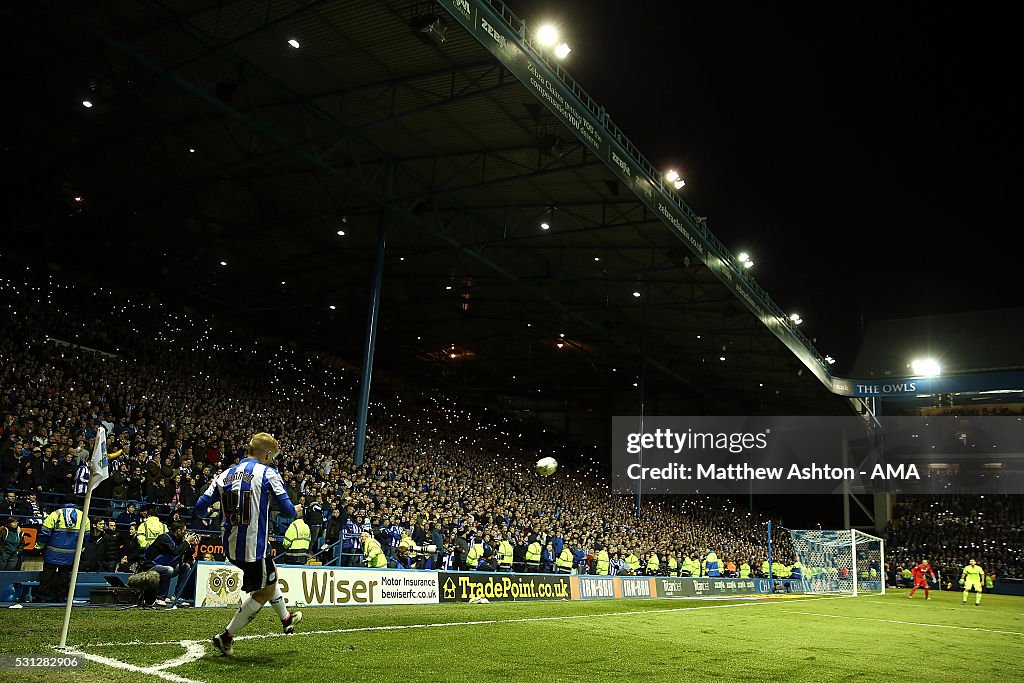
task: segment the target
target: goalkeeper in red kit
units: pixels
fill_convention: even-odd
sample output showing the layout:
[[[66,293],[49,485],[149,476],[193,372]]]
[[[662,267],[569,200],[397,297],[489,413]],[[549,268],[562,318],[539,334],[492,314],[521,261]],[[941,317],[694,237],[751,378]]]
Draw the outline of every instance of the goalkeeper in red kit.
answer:
[[[911,568],[912,577],[914,582],[913,587],[908,596],[911,600],[914,594],[918,588],[924,588],[926,600],[930,600],[929,592],[930,588],[929,583],[925,574],[930,574],[932,581],[936,581],[936,576],[928,560],[923,560],[922,562]]]

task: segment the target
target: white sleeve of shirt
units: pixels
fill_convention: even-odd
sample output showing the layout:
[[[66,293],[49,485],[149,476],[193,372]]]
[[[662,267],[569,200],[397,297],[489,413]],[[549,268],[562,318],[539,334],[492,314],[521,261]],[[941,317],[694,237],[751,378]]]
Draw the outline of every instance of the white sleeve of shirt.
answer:
[[[277,470],[267,467],[266,480],[272,495],[276,498],[286,495],[286,490],[281,477]]]

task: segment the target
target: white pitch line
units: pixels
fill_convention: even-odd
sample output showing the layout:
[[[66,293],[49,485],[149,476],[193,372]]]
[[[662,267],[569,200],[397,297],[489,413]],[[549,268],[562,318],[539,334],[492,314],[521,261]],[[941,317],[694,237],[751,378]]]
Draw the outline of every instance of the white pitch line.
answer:
[[[185,648],[186,652],[178,657],[148,668],[152,672],[174,668],[201,659],[206,653],[206,648],[205,644],[199,641],[180,641],[181,646]]]
[[[1007,631],[995,629],[976,627],[968,627],[951,625],[916,622],[868,617],[862,617],[843,615],[835,615],[816,613],[811,613],[793,610],[784,610],[788,613],[831,618],[874,621],[878,622],[947,629],[973,631],[999,634],[1003,635],[1024,636],[1024,632]]]
[[[543,621],[551,621],[668,613],[702,610],[731,608],[770,604],[791,604],[791,603],[766,599],[758,601],[747,601],[733,604],[641,610],[606,613],[536,617],[455,622],[441,622],[421,624],[395,625],[387,625],[313,631],[297,631],[294,636],[339,634],[348,633],[403,630],[499,624],[525,623]],[[204,641],[176,641],[149,642],[139,641],[97,643],[85,644],[79,647],[105,647],[143,645],[159,646],[192,642],[208,642]],[[267,633],[236,636],[233,641],[287,637],[285,633]],[[845,599],[849,596],[829,596],[831,597],[805,598],[800,601],[813,601]]]
[[[88,653],[72,648],[66,648],[61,651],[67,654],[81,657],[114,668],[155,676],[173,683],[203,683],[202,681],[187,678],[171,673],[149,667],[142,667],[99,655]]]

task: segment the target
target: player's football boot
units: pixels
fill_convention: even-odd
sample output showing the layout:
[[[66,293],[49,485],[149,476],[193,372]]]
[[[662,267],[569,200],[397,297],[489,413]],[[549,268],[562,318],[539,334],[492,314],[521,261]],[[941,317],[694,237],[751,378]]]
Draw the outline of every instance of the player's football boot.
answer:
[[[217,647],[224,656],[231,656],[233,653],[233,637],[227,635],[227,631],[214,636],[212,640],[213,644]]]
[[[290,635],[295,633],[294,628],[302,619],[302,611],[297,611],[290,614],[288,620],[283,621],[284,633]]]

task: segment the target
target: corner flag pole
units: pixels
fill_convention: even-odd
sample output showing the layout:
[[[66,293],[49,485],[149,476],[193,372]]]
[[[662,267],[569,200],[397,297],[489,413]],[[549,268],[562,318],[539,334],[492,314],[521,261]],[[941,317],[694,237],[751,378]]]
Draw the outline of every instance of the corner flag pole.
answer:
[[[79,524],[77,539],[59,645],[63,649],[66,645],[72,606],[77,583],[79,568],[85,533],[89,523],[89,513],[92,494],[97,485],[109,477],[106,446],[106,428],[101,426],[97,431],[96,439],[92,457],[90,463],[90,480],[86,491],[81,518]]]
[[[90,506],[93,489],[93,481],[96,477],[95,473],[90,479],[83,506],[82,519],[80,520],[75,553],[73,563],[62,628],[59,645],[62,649],[66,645],[73,600],[76,587],[85,532],[88,523]]]

